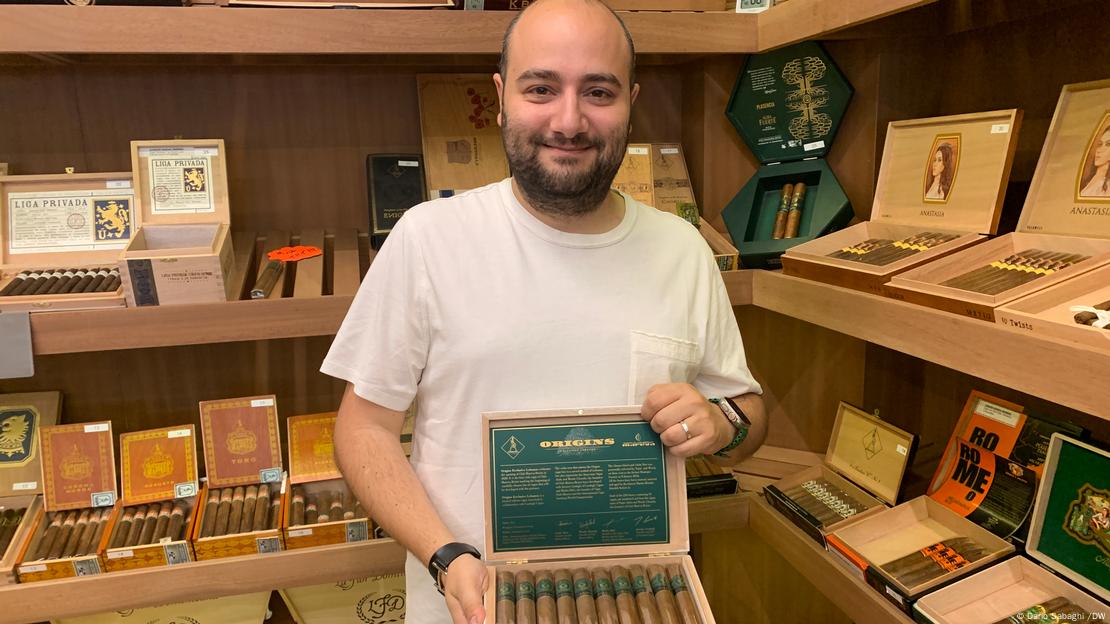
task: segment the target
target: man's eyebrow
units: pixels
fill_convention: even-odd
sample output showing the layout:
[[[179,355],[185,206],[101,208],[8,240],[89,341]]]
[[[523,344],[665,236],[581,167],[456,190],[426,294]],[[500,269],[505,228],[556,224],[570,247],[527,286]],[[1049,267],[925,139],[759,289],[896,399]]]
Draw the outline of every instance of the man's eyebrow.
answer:
[[[593,73],[585,75],[584,82],[589,83],[604,83],[618,88],[622,87],[622,83],[614,74],[608,73]]]
[[[530,69],[521,73],[517,78],[517,82],[522,82],[532,80],[540,80],[558,82],[561,80],[559,73],[553,70],[541,69]]]

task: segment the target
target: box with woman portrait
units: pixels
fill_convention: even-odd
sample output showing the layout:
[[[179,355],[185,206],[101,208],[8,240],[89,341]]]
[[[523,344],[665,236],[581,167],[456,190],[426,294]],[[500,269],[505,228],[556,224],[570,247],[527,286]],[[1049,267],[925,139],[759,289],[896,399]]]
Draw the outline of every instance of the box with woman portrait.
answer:
[[[979,243],[997,231],[1005,191],[1014,156],[1022,113],[1018,109],[1005,110],[891,122],[888,126],[870,220],[790,248],[782,258],[784,273],[880,295],[886,294],[884,286],[893,276],[922,264]]]
[[[917,267],[893,277],[887,286],[888,296],[988,321],[1002,321],[995,309],[1110,263],[1110,153],[1110,80],[1064,86],[1062,91],[1026,197],[1016,231]]]

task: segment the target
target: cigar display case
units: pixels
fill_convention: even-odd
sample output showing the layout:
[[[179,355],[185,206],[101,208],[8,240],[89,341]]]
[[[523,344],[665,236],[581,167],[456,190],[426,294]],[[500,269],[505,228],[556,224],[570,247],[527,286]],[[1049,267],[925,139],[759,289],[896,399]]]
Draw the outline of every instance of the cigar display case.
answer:
[[[23,544],[16,571],[20,583],[98,574],[104,571],[98,547],[117,499],[113,438],[110,421],[46,426],[40,429],[44,507],[37,515],[30,539]]]
[[[300,624],[346,624],[350,622],[398,623],[404,621],[406,612],[406,592],[405,575],[400,573],[363,578],[278,590],[294,620]]]
[[[286,549],[364,541],[372,535],[372,524],[359,502],[347,486],[335,462],[333,436],[336,412],[289,417],[287,421],[289,458],[289,482],[292,487],[285,508],[283,522]]]
[[[826,536],[833,531],[880,512],[897,503],[903,477],[916,449],[916,436],[887,423],[845,402],[840,402],[823,465],[813,466],[764,487],[765,499],[822,546],[826,546]]]
[[[1110,80],[1064,86],[1062,91],[1015,231],[894,276],[887,286],[889,295],[903,300],[988,321],[996,321],[996,308],[1110,263],[1110,202],[1110,182],[1107,178],[1110,119],[1105,103],[1110,94]]]
[[[689,552],[689,533],[683,460],[667,452],[649,424],[641,419],[639,406],[628,407],[484,413],[483,422],[484,493],[488,507],[484,555],[491,581],[485,599],[487,622],[501,621],[511,611],[517,621],[556,622],[574,613],[578,621],[616,621],[619,613],[637,613],[644,622],[666,621],[687,624],[711,624],[715,622]]]
[[[0,394],[0,585],[15,583],[13,569],[23,546],[31,534],[33,525],[43,506],[43,484],[41,468],[41,451],[39,445],[39,431],[41,427],[54,425],[59,417],[61,406],[61,394],[56,392]]]
[[[1018,109],[892,122],[888,126],[870,220],[791,248],[782,256],[783,273],[881,295],[885,293],[884,285],[894,275],[986,240],[986,234],[996,234],[1022,116]]]
[[[117,259],[140,225],[131,172],[97,173],[0,176],[0,199],[4,212],[0,225],[0,311],[55,311],[120,307],[125,305]]]
[[[192,424],[120,434],[121,498],[112,513],[101,548],[105,552],[104,563],[107,572],[178,564],[195,560],[188,538],[197,516],[198,474],[195,428]]]
[[[786,250],[847,225],[853,215],[851,206],[839,182],[825,160],[853,92],[852,87],[822,47],[817,42],[805,42],[771,52],[750,56],[737,81],[726,109],[727,117],[761,164],[753,176],[724,208],[722,215],[733,242],[740,250],[741,261],[746,268],[780,268],[782,255]]]
[[[1110,349],[1110,266],[1104,266],[1006,304],[996,310],[996,321],[1005,326],[1041,336],[1064,340],[1102,349]]]
[[[946,585],[1013,553],[1014,546],[983,528],[965,519],[929,497],[921,496],[832,532],[827,537],[828,549],[835,559],[874,588],[885,598],[907,613],[912,613],[913,602],[923,595]]]
[[[195,556],[199,561],[257,553],[262,554],[281,551],[284,547],[281,522],[286,483],[284,479],[276,398],[272,395],[200,402],[200,417],[207,479],[198,498],[198,513],[191,535]]]
[[[924,623],[953,624],[976,622],[1060,621],[1095,621],[1110,618],[1110,570],[1105,566],[1110,553],[1110,453],[1064,435],[1052,434],[1041,486],[1038,490],[1025,554],[978,573],[923,598],[914,605],[915,618]],[[1063,617],[1051,619],[1052,612]],[[1083,614],[1098,615],[1084,618]]]
[[[131,142],[131,157],[136,189],[136,201],[143,223],[120,256],[120,267],[128,306],[141,306],[219,302],[235,298],[229,277],[234,258],[231,233],[225,146],[222,139],[197,140],[144,140]]]

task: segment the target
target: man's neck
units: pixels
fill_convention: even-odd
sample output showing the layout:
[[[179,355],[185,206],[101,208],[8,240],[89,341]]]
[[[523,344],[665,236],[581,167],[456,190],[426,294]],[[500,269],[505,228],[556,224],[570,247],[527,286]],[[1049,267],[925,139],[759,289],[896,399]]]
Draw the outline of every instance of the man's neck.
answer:
[[[574,234],[600,234],[611,231],[619,225],[624,218],[626,206],[622,196],[614,191],[610,191],[603,202],[592,210],[578,215],[556,215],[541,211],[532,206],[517,184],[514,178],[511,185],[514,195],[524,208],[537,219],[548,226],[561,231]]]

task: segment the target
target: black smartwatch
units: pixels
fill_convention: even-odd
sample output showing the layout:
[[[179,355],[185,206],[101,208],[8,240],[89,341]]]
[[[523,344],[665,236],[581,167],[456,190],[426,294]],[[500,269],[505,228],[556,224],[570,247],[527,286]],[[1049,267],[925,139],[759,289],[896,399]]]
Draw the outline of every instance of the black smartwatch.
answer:
[[[443,581],[449,566],[456,558],[462,555],[472,555],[477,559],[481,560],[481,554],[475,547],[463,543],[453,542],[440,547],[430,558],[428,569],[440,594],[444,594]]]

